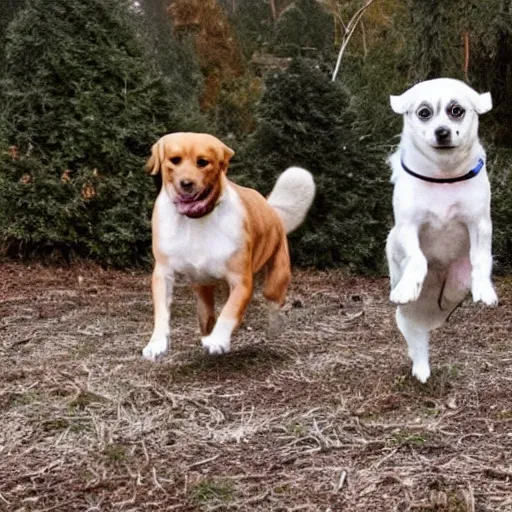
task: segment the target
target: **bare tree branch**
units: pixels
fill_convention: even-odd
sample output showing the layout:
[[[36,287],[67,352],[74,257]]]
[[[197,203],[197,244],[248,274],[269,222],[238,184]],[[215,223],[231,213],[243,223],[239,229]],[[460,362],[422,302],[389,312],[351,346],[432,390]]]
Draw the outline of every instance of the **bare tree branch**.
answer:
[[[277,11],[275,3],[275,0],[270,0],[270,5],[272,13],[273,22],[275,23],[277,20]]]
[[[368,51],[366,36],[366,32],[364,20],[361,20],[360,27],[361,25],[362,36],[362,40],[364,56],[366,58]]]
[[[349,42],[356,28],[363,16],[365,12],[375,0],[367,0],[365,4],[358,10],[350,20],[346,27],[342,45],[341,45],[332,79],[332,81],[335,81],[339,71],[341,65],[341,61],[344,53]]]

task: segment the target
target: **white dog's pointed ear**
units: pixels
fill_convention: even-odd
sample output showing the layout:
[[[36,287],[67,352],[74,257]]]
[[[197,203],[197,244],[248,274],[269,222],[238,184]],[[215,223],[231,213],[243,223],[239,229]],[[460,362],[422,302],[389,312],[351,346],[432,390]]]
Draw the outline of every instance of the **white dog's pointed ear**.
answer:
[[[492,99],[490,91],[485,93],[481,94],[478,95],[478,100],[476,105],[475,106],[475,110],[476,110],[478,114],[483,114],[491,110],[493,105],[492,104]]]
[[[390,97],[390,101],[391,107],[394,112],[398,114],[404,114],[407,110],[407,106],[408,108],[406,93],[403,94],[399,96],[395,96],[391,95]]]
[[[469,93],[468,97],[476,113],[480,115],[486,113],[492,109],[492,98],[490,92],[480,94],[473,89],[468,86]]]

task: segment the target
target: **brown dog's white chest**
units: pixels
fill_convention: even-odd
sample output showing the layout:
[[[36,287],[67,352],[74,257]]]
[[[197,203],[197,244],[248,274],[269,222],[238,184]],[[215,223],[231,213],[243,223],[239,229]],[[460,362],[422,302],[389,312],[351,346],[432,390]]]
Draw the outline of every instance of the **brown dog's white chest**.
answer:
[[[179,214],[164,190],[161,192],[155,204],[153,215],[153,247],[156,260],[171,271],[181,274],[193,282],[202,283],[223,279],[227,271],[227,264],[231,257],[242,247],[244,239],[244,215],[243,208],[235,191],[228,186],[219,204],[209,215],[198,219],[192,219]]]

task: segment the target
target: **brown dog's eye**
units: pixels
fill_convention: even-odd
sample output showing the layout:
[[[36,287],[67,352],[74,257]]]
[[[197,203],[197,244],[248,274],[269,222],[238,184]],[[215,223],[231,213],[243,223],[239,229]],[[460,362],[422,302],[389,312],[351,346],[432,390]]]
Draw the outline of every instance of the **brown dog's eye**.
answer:
[[[198,158],[196,163],[198,167],[202,168],[206,167],[209,163],[209,161],[203,158]]]
[[[172,157],[170,160],[172,164],[177,165],[179,165],[181,162],[181,157],[177,156],[176,157]]]

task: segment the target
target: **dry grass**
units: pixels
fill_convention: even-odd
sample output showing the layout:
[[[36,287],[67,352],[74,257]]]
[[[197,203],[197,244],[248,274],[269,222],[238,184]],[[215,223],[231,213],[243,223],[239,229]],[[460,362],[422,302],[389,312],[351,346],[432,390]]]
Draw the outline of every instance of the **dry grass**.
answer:
[[[492,311],[466,302],[446,327],[436,333],[432,349],[433,377],[425,387],[410,379],[405,345],[395,328],[385,280],[345,278],[340,273],[296,272],[286,315],[286,330],[274,340],[267,339],[265,305],[257,293],[230,356],[208,358],[199,347],[192,296],[187,287],[178,287],[173,313],[173,352],[157,365],[141,360],[140,352],[152,332],[149,275],[104,271],[95,267],[49,268],[3,264],[0,286],[1,379],[0,384],[0,510],[13,511],[293,511],[424,511],[475,512],[512,510],[512,356],[509,349],[512,288],[506,280],[498,283],[501,305]]]

